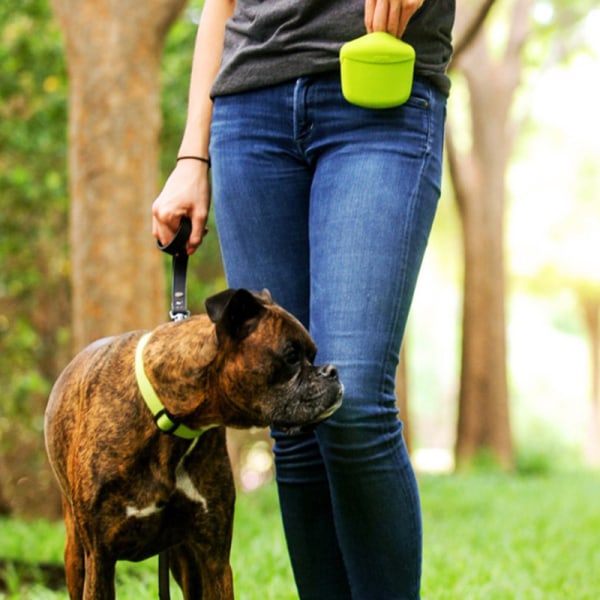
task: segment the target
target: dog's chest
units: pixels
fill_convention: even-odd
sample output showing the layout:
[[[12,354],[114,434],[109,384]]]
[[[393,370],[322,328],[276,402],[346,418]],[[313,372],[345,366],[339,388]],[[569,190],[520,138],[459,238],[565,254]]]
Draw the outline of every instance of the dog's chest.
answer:
[[[144,519],[161,514],[178,495],[182,495],[184,499],[195,505],[195,509],[208,513],[209,510],[207,496],[201,491],[200,486],[192,477],[186,464],[189,456],[194,450],[198,442],[198,437],[191,442],[188,449],[176,465],[174,473],[175,477],[173,490],[170,491],[169,498],[165,498],[165,489],[157,493],[157,497],[149,501],[144,497],[140,497],[138,501],[125,506],[125,516],[128,518]]]
[[[203,481],[203,475],[210,477],[210,472],[193,461],[197,440],[193,441],[188,449],[176,464],[173,471],[168,477],[149,474],[145,476],[140,473],[135,483],[110,508],[111,518],[107,519],[108,527],[104,529],[110,538],[109,544],[117,549],[121,559],[132,560],[139,560],[155,554],[161,549],[181,542],[194,531],[202,530],[219,510],[213,510],[216,503]]]

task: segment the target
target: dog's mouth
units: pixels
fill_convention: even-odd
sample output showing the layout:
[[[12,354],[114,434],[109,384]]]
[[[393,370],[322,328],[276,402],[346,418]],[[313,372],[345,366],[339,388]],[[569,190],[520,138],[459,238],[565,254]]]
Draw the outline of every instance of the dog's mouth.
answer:
[[[320,414],[314,422],[321,422],[332,416],[340,407],[342,403],[343,393],[343,386],[339,392],[335,401],[334,404]]]
[[[340,385],[340,389],[333,403],[315,417],[308,421],[299,422],[281,421],[273,422],[273,428],[289,435],[299,433],[313,428],[333,415],[341,406],[343,397],[343,386]]]

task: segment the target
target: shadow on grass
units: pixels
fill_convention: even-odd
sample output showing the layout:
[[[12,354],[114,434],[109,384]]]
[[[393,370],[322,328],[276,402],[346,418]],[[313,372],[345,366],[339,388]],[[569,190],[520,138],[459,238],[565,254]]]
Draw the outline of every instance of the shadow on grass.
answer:
[[[18,582],[21,584],[40,584],[49,589],[55,591],[61,590],[66,586],[65,581],[64,568],[62,564],[50,563],[46,562],[32,563],[23,560],[13,559],[0,559],[0,592],[8,592],[11,588],[11,582]]]

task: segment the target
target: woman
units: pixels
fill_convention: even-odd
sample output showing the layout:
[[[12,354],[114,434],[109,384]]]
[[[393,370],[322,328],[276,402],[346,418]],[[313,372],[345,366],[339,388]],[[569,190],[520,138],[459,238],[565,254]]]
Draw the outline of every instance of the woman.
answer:
[[[422,536],[418,488],[403,440],[394,397],[394,378],[406,319],[440,192],[442,144],[448,81],[445,71],[450,58],[454,0],[279,0],[206,0],[197,36],[186,127],[175,168],[153,206],[153,233],[163,244],[171,239],[183,214],[191,217],[193,228],[187,251],[192,253],[202,241],[209,205],[208,156],[212,161],[212,183],[217,222],[228,284],[232,287],[268,288],[276,300],[306,324],[319,347],[318,362],[336,364],[345,387],[343,408],[315,430],[288,436],[273,430],[278,489],[285,532],[299,596],[303,599],[412,599],[419,598]],[[411,99],[401,107],[382,110],[366,109],[347,103],[341,95],[338,52],[344,42],[373,31],[387,31],[415,46],[417,59]]]

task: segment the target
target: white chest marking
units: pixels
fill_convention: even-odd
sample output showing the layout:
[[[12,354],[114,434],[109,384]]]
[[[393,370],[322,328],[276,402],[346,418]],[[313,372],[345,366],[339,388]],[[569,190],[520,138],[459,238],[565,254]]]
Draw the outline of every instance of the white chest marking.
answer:
[[[176,488],[191,501],[198,504],[201,504],[205,512],[208,512],[207,500],[199,491],[194,484],[184,466],[184,462],[186,458],[193,450],[199,438],[196,438],[191,445],[178,464],[175,471],[176,483]]]
[[[199,491],[195,486],[184,466],[184,462],[187,457],[192,451],[198,441],[197,437],[192,443],[176,467],[175,474],[176,481],[175,482],[176,488],[192,502],[202,505],[205,512],[208,512],[207,500]],[[126,506],[126,518],[131,517],[141,519],[150,517],[164,510],[165,506],[154,503],[142,508],[135,506]]]
[[[146,518],[160,512],[164,509],[164,505],[159,507],[155,503],[143,508],[138,508],[134,506],[126,506],[126,516],[129,517],[142,518]]]

